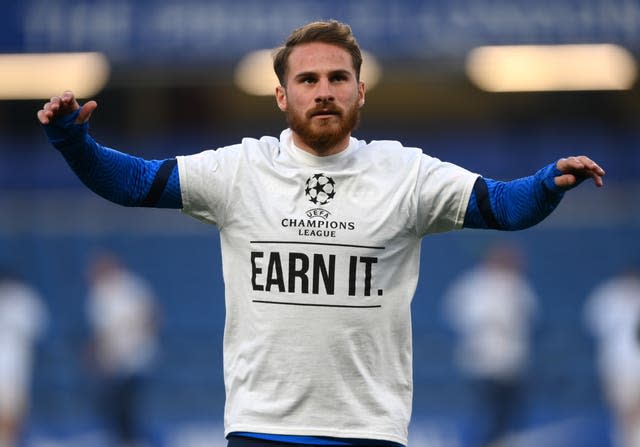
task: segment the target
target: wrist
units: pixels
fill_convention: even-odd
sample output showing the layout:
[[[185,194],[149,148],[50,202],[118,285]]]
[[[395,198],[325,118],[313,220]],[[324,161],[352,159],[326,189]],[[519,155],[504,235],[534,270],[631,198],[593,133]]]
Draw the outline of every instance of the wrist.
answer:
[[[538,171],[535,175],[539,180],[547,193],[551,193],[555,195],[562,195],[565,191],[555,183],[555,178],[563,174],[557,167],[557,162],[553,162]]]
[[[51,144],[59,150],[62,150],[67,147],[76,145],[78,143],[84,141],[88,132],[88,123],[76,124],[75,121],[79,113],[79,109],[74,112],[57,118],[47,125],[42,126]]]

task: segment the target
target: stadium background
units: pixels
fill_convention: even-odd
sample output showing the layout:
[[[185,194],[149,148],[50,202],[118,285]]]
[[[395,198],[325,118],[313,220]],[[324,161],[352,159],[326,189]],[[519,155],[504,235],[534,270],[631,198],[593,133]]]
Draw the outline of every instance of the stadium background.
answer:
[[[515,233],[465,231],[430,237],[423,242],[422,278],[414,302],[415,389],[412,446],[457,446],[463,440],[469,400],[465,384],[451,361],[452,337],[441,320],[440,303],[444,289],[461,270],[475,263],[488,243],[506,237],[524,246],[528,259],[528,273],[542,300],[528,390],[527,415],[521,426],[531,442],[543,440],[549,445],[607,446],[608,415],[601,402],[594,365],[593,346],[581,319],[586,294],[598,283],[639,257],[640,90],[518,93],[486,93],[471,84],[464,74],[464,57],[471,48],[486,44],[611,42],[624,46],[637,58],[640,52],[640,3],[635,0],[490,1],[454,0],[383,2],[274,0],[270,2],[248,1],[41,1],[3,2],[0,53],[32,53],[56,51],[102,51],[108,56],[112,71],[106,87],[95,97],[100,105],[91,122],[93,133],[102,143],[145,158],[162,158],[238,142],[241,137],[280,133],[285,123],[272,98],[251,96],[241,92],[232,82],[234,68],[246,51],[278,45],[292,28],[313,19],[336,18],[350,23],[363,48],[377,56],[383,69],[379,85],[368,93],[358,137],[364,139],[397,139],[492,178],[508,179],[529,174],[561,155],[587,153],[607,169],[606,188],[596,191],[588,184],[570,193],[553,216],[534,229]],[[88,378],[80,354],[86,335],[84,310],[86,262],[93,249],[109,246],[123,256],[128,265],[153,283],[163,308],[162,351],[145,404],[147,426],[160,446],[220,445],[223,398],[221,340],[224,310],[217,231],[171,210],[122,209],[87,192],[45,138],[34,117],[43,100],[0,100],[0,261],[18,268],[45,296],[52,320],[38,353],[28,434],[33,445],[93,445],[98,427]]]

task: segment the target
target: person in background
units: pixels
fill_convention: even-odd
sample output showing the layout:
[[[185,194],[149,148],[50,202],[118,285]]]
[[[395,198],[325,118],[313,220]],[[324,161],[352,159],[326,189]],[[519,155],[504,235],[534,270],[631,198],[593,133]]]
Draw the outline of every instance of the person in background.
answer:
[[[588,329],[595,338],[598,370],[605,399],[613,415],[614,422],[613,439],[615,447],[640,447],[640,343],[639,339],[640,319],[640,268],[635,265],[627,268],[622,272],[598,285],[587,298],[584,311],[585,322]]]
[[[456,279],[447,291],[444,302],[444,311],[446,318],[459,337],[456,353],[456,359],[461,370],[471,381],[479,406],[475,414],[488,418],[477,423],[480,428],[479,444],[483,446],[493,445],[505,437],[514,426],[521,406],[528,364],[530,359],[531,329],[537,310],[537,298],[532,286],[524,274],[524,255],[516,245],[509,243],[500,243],[490,247],[481,263]]]
[[[45,329],[47,321],[47,313],[41,296],[33,287],[11,271],[0,267],[0,447],[13,447],[18,445],[22,434],[29,409],[30,391],[36,342]]]
[[[158,345],[158,311],[155,297],[148,283],[124,267],[119,258],[113,253],[100,253],[91,261],[88,271],[90,287],[87,305],[88,318],[92,332],[90,347],[91,359],[100,380],[101,388],[101,408],[110,433],[115,439],[116,445],[124,447],[143,445],[143,436],[140,418],[140,400],[145,380],[153,367]]]

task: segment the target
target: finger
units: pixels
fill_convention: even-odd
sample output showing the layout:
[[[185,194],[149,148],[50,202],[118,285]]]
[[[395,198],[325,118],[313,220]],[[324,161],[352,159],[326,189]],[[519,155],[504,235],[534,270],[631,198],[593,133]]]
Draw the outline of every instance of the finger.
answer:
[[[49,101],[45,106],[45,110],[49,110],[55,114],[60,115],[68,114],[73,112],[79,108],[79,106],[75,100],[73,93],[69,91],[65,91],[61,96],[55,96],[51,97]]]
[[[582,164],[583,164],[584,168],[576,173],[584,177],[591,176],[596,186],[600,187],[603,186],[603,181],[602,177],[605,175],[605,171],[596,163],[588,157],[584,156],[577,157]]]
[[[564,173],[584,168],[584,164],[579,157],[571,156],[573,157],[568,157],[558,160],[556,165],[559,170]]]
[[[563,188],[570,188],[575,186],[579,183],[590,177],[591,177],[597,187],[602,187],[604,184],[603,179],[604,171],[597,165],[591,169],[586,167],[581,169],[577,169],[572,172],[568,172],[562,175],[555,177],[554,181],[557,186]]]
[[[80,106],[75,97],[72,91],[68,90],[61,95],[60,100],[62,105],[71,112],[76,111]]]
[[[51,112],[57,112],[59,109],[60,105],[59,101],[55,100],[55,98],[51,98],[51,100],[45,104],[44,109]]]
[[[42,109],[37,112],[37,116],[41,123],[44,124],[49,124],[54,114],[54,112],[52,109],[52,102],[48,102],[43,105]]]
[[[593,160],[586,156],[574,156],[560,159],[557,165],[558,169],[564,172],[575,170],[587,169],[600,175],[604,175],[605,171],[596,163]]]
[[[602,187],[604,186],[604,182],[601,176],[596,176],[592,178],[594,178],[594,182],[597,187]]]
[[[77,124],[82,124],[88,121],[90,117],[93,112],[97,107],[97,101],[91,100],[84,104],[81,108],[77,118],[75,122]]]
[[[52,97],[49,102],[45,103],[43,109],[46,115],[50,121],[57,116],[63,115],[63,114],[67,113],[62,104],[60,97]]]
[[[587,168],[593,172],[600,176],[604,176],[605,172],[598,164],[589,158],[587,157],[583,157],[582,161],[586,168]]]
[[[577,176],[578,181],[581,181],[591,177],[596,185],[597,187],[603,186],[603,183],[602,176],[598,174],[595,170],[585,168],[585,169],[582,170],[576,173],[576,178]]]
[[[50,98],[51,110],[55,111],[64,110],[64,104],[62,101],[61,97],[57,96]]]
[[[37,117],[41,124],[47,125],[50,121],[49,116],[47,116],[47,114],[44,109],[42,109],[37,112]]]
[[[592,177],[594,182],[597,187],[602,187],[604,184],[603,178],[604,172],[601,168],[598,167],[602,174],[598,173],[597,171],[593,171],[592,173]]]
[[[70,91],[66,91],[60,96],[52,96],[35,115],[41,123],[46,125],[51,123],[55,117],[64,115],[72,112],[78,109],[79,107],[72,92]]]
[[[67,91],[64,91],[61,97],[62,101],[68,103],[72,102],[75,100],[75,96],[73,92],[69,90],[65,90]]]

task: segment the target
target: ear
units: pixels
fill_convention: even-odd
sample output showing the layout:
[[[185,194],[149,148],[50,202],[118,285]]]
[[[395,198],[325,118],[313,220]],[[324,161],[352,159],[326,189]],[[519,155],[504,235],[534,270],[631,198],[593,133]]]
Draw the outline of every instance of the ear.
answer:
[[[286,110],[287,112],[287,103],[286,90],[284,86],[278,85],[276,88],[275,92],[275,96],[277,104],[281,111],[285,112]]]
[[[359,107],[362,107],[365,103],[365,85],[363,81],[359,81],[358,90],[358,103]]]

